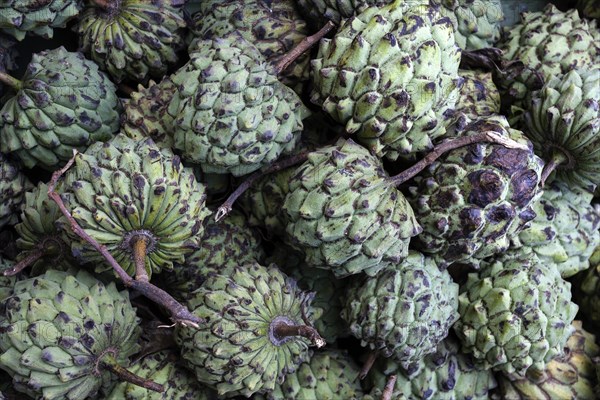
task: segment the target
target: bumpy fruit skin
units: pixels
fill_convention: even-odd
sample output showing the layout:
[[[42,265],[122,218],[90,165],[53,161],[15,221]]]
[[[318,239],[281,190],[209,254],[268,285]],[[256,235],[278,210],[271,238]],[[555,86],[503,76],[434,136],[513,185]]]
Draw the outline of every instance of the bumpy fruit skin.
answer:
[[[297,168],[291,167],[276,172],[260,179],[247,190],[239,199],[239,203],[242,208],[248,215],[249,223],[253,226],[263,228],[268,238],[280,238],[285,234],[286,228],[286,220],[281,206],[289,191],[289,180],[294,174]]]
[[[5,276],[1,273],[5,270],[12,268],[15,262],[9,260],[5,258],[0,255],[0,314],[3,308],[4,300],[8,297],[13,293],[13,288],[17,280],[17,276]]]
[[[350,140],[339,140],[336,145],[324,147],[309,154],[308,158],[296,171],[289,181],[289,191],[283,203],[283,210],[286,216],[286,241],[305,254],[305,261],[312,267],[330,269],[339,279],[362,271],[372,276],[390,263],[399,262],[408,255],[408,244],[411,238],[420,232],[421,228],[403,194],[387,181],[388,177],[379,160],[364,148]]]
[[[93,61],[86,60],[82,53],[66,51],[63,46],[53,50],[49,50],[34,54],[21,82],[21,86],[16,95],[7,101],[0,111],[0,151],[7,153],[14,152],[28,169],[37,166],[53,171],[61,167],[72,157],[73,148],[83,152],[88,146],[97,141],[107,141],[119,128],[119,119],[120,103],[116,93],[116,87]]]
[[[584,316],[584,322],[589,323],[593,329],[600,330],[600,246],[597,246],[590,258],[590,268],[574,276],[573,281],[573,295],[575,300],[580,307],[581,314]]]
[[[254,262],[263,262],[265,255],[260,238],[249,225],[243,214],[234,210],[222,220],[215,222],[214,218],[208,218],[205,222],[199,248],[186,256],[183,264],[175,266],[172,270],[160,275],[168,292],[178,299],[186,301],[194,297],[193,292],[203,284],[208,275],[215,274],[229,275],[233,269],[242,264]]]
[[[321,27],[329,20],[339,25],[342,20],[348,18],[370,6],[377,6],[381,7],[393,2],[393,0],[297,0],[300,9],[306,16],[308,20],[316,27]]]
[[[589,267],[589,260],[594,250],[600,243],[600,211],[591,203],[594,194],[575,188],[571,191],[567,185],[555,181],[551,184],[546,184],[542,196],[532,206],[536,216],[524,230],[520,232],[513,242],[513,247],[529,247],[534,251],[542,262],[549,264],[555,264],[563,278],[567,278]]]
[[[214,398],[213,391],[200,385],[192,374],[180,364],[178,355],[175,351],[167,350],[164,350],[148,355],[138,362],[129,367],[128,370],[140,377],[154,382],[163,386],[164,390],[162,393],[156,392],[128,382],[119,382],[104,400],[209,400]]]
[[[419,250],[435,256],[439,266],[444,268],[455,262],[464,262],[476,268],[480,260],[507,249],[511,238],[524,228],[525,224],[535,217],[530,206],[540,193],[539,184],[543,162],[534,154],[531,144],[521,132],[510,128],[505,118],[501,116],[480,117],[465,127],[463,120],[457,123],[457,135],[471,135],[487,131],[493,131],[528,146],[528,149],[509,149],[499,144],[479,143],[449,151],[416,177],[407,197],[423,230],[413,242]]]
[[[150,137],[158,145],[162,147],[169,148],[173,147],[172,131],[173,127],[173,118],[168,114],[167,109],[170,102],[176,91],[176,85],[166,76],[160,83],[150,82],[146,88],[140,85],[138,87],[138,91],[132,93],[129,99],[124,102],[124,111],[121,117],[121,128],[123,133],[136,140],[140,140]]]
[[[27,177],[22,173],[20,164],[10,159],[7,155],[0,153],[0,229],[16,223],[18,219],[18,210],[24,200],[24,193],[33,186]]]
[[[295,372],[287,375],[284,382],[276,387],[273,391],[264,396],[254,396],[254,400],[307,400],[311,399],[326,400],[358,400],[363,398],[363,392],[358,377],[360,370],[354,361],[345,351],[332,349],[315,352],[309,360],[301,364]]]
[[[74,274],[60,271],[50,270],[40,276],[17,282],[14,288],[14,294],[6,300],[6,309],[0,317],[0,366],[12,375],[14,388],[37,398],[53,400],[96,398],[98,391],[108,392],[116,383],[116,377],[100,365],[105,362],[116,362],[121,365],[128,364],[128,357],[140,350],[137,342],[142,330],[126,291],[119,292],[114,283],[106,286],[83,269]]]
[[[598,56],[599,64],[595,67],[588,70],[573,70],[563,76],[550,79],[539,92],[533,93],[530,109],[525,115],[528,136],[533,142],[536,152],[548,163],[557,157],[565,158],[564,164],[559,165],[554,175],[554,179],[562,181],[573,187],[582,187],[592,192],[596,186],[600,185],[600,56]]]
[[[449,17],[455,29],[455,36],[457,45],[462,49],[467,50],[477,50],[492,47],[500,39],[501,31],[501,23],[504,19],[503,9],[500,0],[441,0],[440,2],[443,6],[440,10],[443,15]]]
[[[315,322],[314,326],[327,343],[334,343],[338,337],[348,336],[349,332],[347,324],[340,316],[349,280],[345,279],[337,279],[334,274],[329,271],[308,266],[303,260],[303,255],[282,243],[275,243],[273,253],[267,258],[267,262],[276,264],[286,274],[297,281],[299,287],[303,290],[314,292],[315,296],[311,304],[315,310],[319,309],[323,312]]]
[[[137,142],[119,133],[111,142],[94,144],[83,154],[77,154],[73,167],[67,171],[65,182],[59,189],[74,218],[85,231],[106,247],[123,268],[132,276],[136,270],[130,247],[137,236],[148,240],[145,262],[147,274],[173,269],[173,262],[183,263],[185,256],[198,247],[203,230],[202,222],[211,213],[205,206],[205,187],[196,181],[192,171],[182,165],[180,159],[167,149],[160,149],[150,138]],[[89,243],[81,241],[70,229],[66,220],[61,218],[63,230],[67,235],[74,255],[83,262],[95,263],[98,272],[110,269],[101,256]]]
[[[193,298],[187,302],[188,306],[195,315],[207,321],[198,328],[181,326],[175,328],[175,340],[188,367],[192,369],[200,382],[217,390],[219,395],[230,397],[237,395],[249,396],[255,393],[262,393],[270,391],[283,382],[286,375],[295,371],[298,365],[309,358],[308,340],[299,336],[279,338],[274,335],[273,324],[280,321],[288,325],[304,325],[303,316],[310,316],[309,304],[313,294],[300,291],[295,282],[277,269],[275,265],[267,267],[255,263],[240,266],[228,275],[211,275],[195,293]]]
[[[224,36],[232,32],[236,31],[248,41],[254,44],[266,60],[276,62],[278,58],[291,50],[303,40],[309,33],[306,23],[299,14],[295,0],[210,0],[201,2],[199,11],[193,15],[191,30],[194,38],[212,39]],[[299,83],[309,79],[309,66],[310,52],[306,52],[281,74],[280,79],[289,86],[300,92],[302,87]],[[196,49],[196,43],[197,39],[193,39],[188,47],[190,53]]]
[[[596,399],[594,391],[596,380],[596,371],[593,359],[600,355],[600,348],[595,342],[595,336],[582,328],[581,321],[573,321],[574,332],[569,338],[564,348],[564,354],[550,361],[541,373],[533,374],[524,379],[511,380],[499,375],[500,391],[503,399],[510,400],[545,399],[567,399],[590,400]]]
[[[64,28],[69,20],[78,15],[80,7],[78,0],[4,0],[0,5],[0,30],[13,36],[19,41],[23,39],[28,31],[47,39],[52,38],[53,34],[53,28]]]
[[[362,346],[367,346],[386,357],[392,357],[406,367],[422,359],[424,355],[434,352],[438,343],[446,337],[451,326],[458,318],[458,287],[447,271],[440,270],[432,259],[412,250],[409,255],[403,262],[388,267],[373,277],[356,278],[346,292],[346,300],[341,316],[349,325],[351,333],[361,341]]]
[[[311,101],[321,106],[335,120],[345,126],[347,131],[379,157],[385,156],[393,160],[400,157],[409,158],[417,152],[429,150],[433,146],[431,141],[445,134],[444,114],[453,107],[457,99],[459,79],[458,70],[461,52],[455,42],[452,23],[440,14],[438,5],[427,1],[411,2],[398,0],[382,8],[370,7],[358,15],[347,20],[342,24],[333,39],[323,39],[320,44],[318,56],[312,61],[314,88]]]
[[[519,60],[532,70],[540,74],[545,81],[574,69],[589,69],[600,62],[600,35],[595,21],[583,19],[579,17],[577,10],[573,9],[563,12],[559,10],[552,4],[548,4],[543,11],[535,12],[526,12],[521,14],[521,22],[511,27],[504,28],[503,37],[497,45],[502,51],[506,60]],[[504,85],[510,95],[518,100],[524,100],[529,92],[527,85],[531,76],[531,71],[515,79],[512,79]]]
[[[54,222],[63,216],[58,206],[48,195],[48,186],[41,181],[36,187],[24,194],[25,200],[21,208],[21,222],[14,226],[18,234],[17,246],[20,251],[19,260],[37,252],[42,252],[43,256],[32,264],[35,270],[44,269],[50,264],[55,268],[62,263],[64,267],[68,267],[71,257],[70,246],[63,240],[61,232]]]
[[[490,399],[490,392],[498,385],[492,371],[478,368],[469,355],[462,353],[458,342],[453,336],[449,336],[438,345],[435,352],[426,356],[406,370],[402,369],[393,359],[379,359],[371,370],[367,378],[373,388],[371,392],[362,399],[365,400],[380,400],[389,375],[395,374],[397,378],[391,398],[397,400],[456,400],[461,399],[486,400]]]
[[[82,12],[75,30],[79,35],[79,47],[117,82],[127,79],[139,82],[147,80],[149,77],[162,78],[170,65],[178,60],[176,52],[184,46],[183,30],[186,26],[182,9],[184,1],[180,0],[122,0],[107,2],[105,8],[90,0]]]
[[[555,266],[546,266],[533,254],[523,254],[516,250],[512,250],[483,263],[481,272],[469,273],[467,283],[462,287],[459,299],[459,308],[460,318],[453,327],[462,344],[463,351],[473,355],[482,368],[500,371],[516,379],[530,373],[543,370],[549,361],[562,354],[564,345],[573,331],[571,324],[579,307],[571,301],[571,284],[561,278]]]
[[[302,119],[307,111],[296,94],[289,88],[277,80],[273,67],[267,63],[254,46],[236,33],[220,38],[197,41],[197,50],[190,54],[190,61],[170,77],[178,87],[167,110],[174,119],[174,147],[181,151],[184,159],[201,165],[205,173],[231,173],[236,176],[247,174],[272,163],[282,154],[289,154],[298,143],[302,129]]]
[[[500,107],[501,103],[500,94],[492,79],[492,74],[489,72],[484,72],[480,70],[459,70],[459,74],[463,81],[455,108],[455,113],[463,113],[473,119],[482,116],[487,116],[500,113]]]

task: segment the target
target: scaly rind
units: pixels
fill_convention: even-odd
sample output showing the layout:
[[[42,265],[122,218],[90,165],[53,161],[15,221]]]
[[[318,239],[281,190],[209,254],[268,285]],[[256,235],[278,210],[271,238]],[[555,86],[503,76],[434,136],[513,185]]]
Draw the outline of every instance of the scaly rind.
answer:
[[[299,364],[309,358],[308,340],[302,337],[294,336],[277,346],[270,338],[269,327],[274,318],[282,317],[294,324],[304,325],[303,315],[311,317],[310,303],[311,294],[299,290],[294,281],[283,274],[273,265],[267,268],[255,263],[239,266],[229,275],[213,275],[194,293],[194,297],[188,301],[188,306],[194,314],[208,321],[198,329],[178,326],[175,331],[175,339],[181,350],[181,355],[188,366],[193,369],[199,381],[217,390],[219,394],[228,396],[241,395],[247,396],[272,390],[277,383],[282,383],[286,375],[296,370]]]
[[[111,352],[118,362],[123,365],[128,364],[128,357],[140,350],[137,341],[141,332],[135,310],[130,304],[127,292],[119,292],[113,282],[106,286],[83,270],[66,272],[50,270],[41,276],[17,282],[14,287],[14,293],[6,301],[4,314],[0,319],[0,364],[12,374],[16,389],[27,387],[27,393],[50,400],[66,399],[73,400],[94,396],[101,390],[110,390],[115,384],[115,377],[105,369],[96,370],[96,361],[107,351]]]
[[[109,4],[107,11],[91,2],[83,11],[75,30],[80,34],[80,48],[113,77],[117,82],[126,79],[144,81],[151,77],[162,78],[167,71],[168,67],[177,61],[176,52],[184,45],[183,30],[186,26],[181,6],[172,0],[125,0]]]
[[[595,336],[583,329],[581,321],[573,321],[572,325],[575,330],[566,342],[563,354],[549,362],[541,373],[531,374],[525,379],[510,380],[499,374],[500,392],[505,399],[562,399],[571,398],[581,400],[592,400],[597,399],[594,391],[597,380],[594,358],[600,356],[600,348],[595,342]]]
[[[15,224],[18,220],[18,211],[24,199],[24,194],[33,187],[32,183],[28,179],[21,170],[21,165],[17,162],[11,159],[4,154],[0,153],[0,229]]]
[[[174,147],[181,151],[184,159],[199,164],[205,173],[231,173],[236,176],[244,175],[271,164],[283,154],[289,154],[299,142],[303,119],[307,111],[298,96],[289,88],[278,81],[273,67],[267,63],[254,46],[234,32],[222,38],[201,40],[197,43],[198,49],[190,54],[190,61],[170,77],[177,86],[177,90],[167,110],[174,120]]]
[[[594,250],[600,243],[600,232],[598,228],[600,224],[600,211],[591,204],[593,194],[576,188],[571,189],[557,180],[550,184],[546,184],[542,196],[532,206],[536,216],[531,222],[529,226],[519,233],[513,244],[516,247],[522,246],[530,247],[542,261],[556,265],[562,277],[567,278],[590,267],[589,260]]]
[[[173,262],[183,263],[185,255],[191,252],[198,246],[203,229],[202,222],[211,212],[205,207],[205,196],[204,186],[196,181],[192,171],[182,165],[178,157],[174,156],[170,150],[158,148],[150,138],[137,142],[120,133],[112,141],[91,146],[85,154],[77,154],[74,167],[67,172],[65,183],[59,190],[66,195],[67,203],[75,220],[93,237],[107,248],[126,271],[133,275],[135,270],[131,247],[126,244],[129,237],[137,232],[145,231],[152,237],[148,245],[146,260],[146,267],[148,275],[173,267]],[[100,255],[87,243],[82,241],[65,225],[65,231],[74,253],[84,262],[98,262],[97,270],[109,269]]]
[[[53,28],[64,28],[69,20],[78,15],[80,7],[79,1],[71,0],[50,0],[46,1],[32,0],[9,0],[0,3],[0,30],[1,30],[15,37],[19,41],[23,39],[28,32],[41,36],[47,39],[52,38],[53,34]]]
[[[564,165],[559,165],[552,179],[564,182],[573,188],[580,187],[592,192],[600,183],[600,103],[600,66],[594,68],[570,71],[566,75],[551,78],[540,91],[533,93],[531,106],[525,117],[527,128],[526,133],[533,143],[536,152],[548,163],[555,154],[563,154],[568,158]]]
[[[347,290],[345,305],[340,315],[348,324],[353,335],[360,340],[362,345],[378,352],[386,357],[392,357],[406,367],[420,360],[427,354],[434,352],[439,342],[446,337],[451,326],[458,318],[458,285],[453,282],[448,272],[440,270],[433,259],[415,251],[411,251],[406,259],[400,263],[388,267],[373,277],[356,278]]]
[[[401,192],[387,182],[388,177],[378,159],[352,140],[340,140],[335,145],[322,148],[309,154],[308,160],[298,167],[289,180],[289,191],[283,203],[283,212],[287,221],[285,241],[305,254],[305,262],[312,267],[330,269],[339,279],[362,271],[372,276],[392,262],[399,262],[407,256],[409,239],[421,232],[421,227],[415,218],[412,209]]]
[[[73,148],[83,152],[92,142],[109,140],[119,127],[120,102],[116,94],[116,87],[105,74],[99,71],[95,63],[85,59],[82,53],[67,52],[63,46],[57,49],[35,53],[22,80],[22,88],[6,102],[0,111],[0,127],[2,131],[0,138],[0,150],[6,153],[15,152],[21,159],[26,167],[31,168],[36,165],[52,171],[64,165],[72,156]]]
[[[437,4],[426,1],[408,2],[397,0],[384,7],[370,7],[361,13],[344,21],[333,39],[322,39],[317,58],[312,61],[314,87],[311,101],[319,105],[334,119],[345,126],[347,131],[379,157],[385,156],[390,159],[414,158],[416,152],[430,150],[433,146],[433,140],[445,134],[445,113],[453,107],[457,97],[459,80],[458,71],[462,51],[455,43],[452,23],[441,15]]]
[[[533,254],[521,254],[518,249],[506,252],[485,262],[480,272],[469,274],[467,283],[462,287],[459,299],[459,308],[460,318],[453,327],[461,342],[465,352],[471,354],[482,368],[500,371],[512,377],[524,377],[526,373],[535,373],[543,370],[549,361],[562,354],[564,345],[573,331],[570,325],[579,307],[571,301],[571,284],[563,280],[554,265],[546,266]]]

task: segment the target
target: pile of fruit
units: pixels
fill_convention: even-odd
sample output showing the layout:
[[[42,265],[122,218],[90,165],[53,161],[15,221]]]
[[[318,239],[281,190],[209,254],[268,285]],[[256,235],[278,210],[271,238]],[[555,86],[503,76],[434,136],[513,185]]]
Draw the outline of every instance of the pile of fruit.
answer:
[[[0,2],[0,399],[196,400],[246,398],[259,400],[536,399],[598,399],[600,395],[600,164],[600,0],[566,1],[523,13],[514,25],[502,26],[505,17],[501,0],[5,0]]]

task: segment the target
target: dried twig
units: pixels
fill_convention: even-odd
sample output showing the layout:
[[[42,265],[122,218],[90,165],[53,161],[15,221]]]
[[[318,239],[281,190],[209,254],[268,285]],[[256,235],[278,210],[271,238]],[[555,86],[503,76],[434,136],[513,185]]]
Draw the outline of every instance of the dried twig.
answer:
[[[91,245],[94,249],[100,253],[116,273],[125,286],[138,291],[148,298],[165,308],[170,314],[170,318],[176,323],[186,326],[197,327],[205,321],[190,313],[188,309],[175,300],[172,296],[163,290],[148,282],[134,280],[118,263],[110,253],[106,247],[98,242],[86,232],[77,222],[66,207],[61,197],[55,190],[55,188],[60,178],[72,165],[75,161],[78,152],[74,150],[74,155],[63,168],[54,172],[48,187],[48,196],[54,200],[57,204],[62,213],[69,222],[73,232],[83,240]]]
[[[292,166],[305,161],[307,158],[310,151],[304,151],[284,159],[273,164],[266,169],[257,171],[248,176],[236,189],[217,210],[215,217],[215,221],[219,221],[227,215],[232,209],[232,207],[236,200],[260,178],[267,175]]]
[[[393,375],[389,376],[388,380],[383,391],[381,398],[381,400],[391,400],[392,398],[393,393],[396,381],[397,381],[397,375]]]
[[[447,140],[438,145],[422,159],[411,167],[397,175],[389,178],[388,183],[394,186],[397,186],[407,181],[419,173],[448,151],[472,144],[484,142],[499,144],[508,148],[513,149],[528,150],[527,146],[514,140],[493,131],[487,131],[477,134],[458,137]]]

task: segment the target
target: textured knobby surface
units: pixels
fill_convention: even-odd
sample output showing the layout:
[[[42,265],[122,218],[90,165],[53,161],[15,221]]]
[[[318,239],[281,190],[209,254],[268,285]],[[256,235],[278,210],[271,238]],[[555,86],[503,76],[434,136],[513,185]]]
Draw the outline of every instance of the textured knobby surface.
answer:
[[[116,81],[128,79],[140,82],[152,77],[161,78],[166,73],[169,66],[177,61],[176,52],[184,46],[183,29],[186,25],[181,7],[184,2],[180,0],[121,0],[106,2],[106,9],[90,1],[82,12],[75,30],[79,35],[79,47]]]
[[[69,20],[76,16],[79,12],[79,1],[75,0],[5,0],[0,3],[0,29],[21,41],[28,31],[45,38],[51,38],[53,35],[53,28],[64,28]]]
[[[247,190],[239,199],[239,203],[242,208],[248,215],[249,223],[253,226],[263,228],[266,232],[267,237],[280,238],[285,234],[286,226],[286,220],[281,207],[285,198],[289,191],[289,180],[294,175],[296,168],[290,167],[266,176],[260,179]]]
[[[96,396],[97,392],[110,390],[116,383],[114,376],[104,368],[98,369],[98,362],[105,356],[111,355],[122,365],[128,363],[128,357],[140,350],[136,342],[141,332],[135,312],[129,301],[128,293],[118,291],[114,283],[106,286],[82,269],[75,274],[50,270],[43,275],[17,282],[14,288],[14,294],[6,300],[4,314],[0,315],[0,365],[12,375],[15,389],[36,397],[52,400],[77,400]]]
[[[415,238],[414,243],[423,252],[435,254],[439,265],[444,268],[454,262],[463,262],[476,266],[480,260],[508,248],[510,239],[523,228],[526,223],[535,217],[530,205],[540,192],[538,185],[543,163],[531,150],[509,149],[499,144],[479,143],[449,151],[417,176],[409,190],[408,200],[412,206],[417,219],[423,228],[423,232]],[[500,116],[480,117],[464,128],[459,127],[458,134],[462,136],[488,131],[494,131],[518,142],[531,146],[521,132],[510,128],[505,118]]]
[[[491,370],[482,369],[475,365],[470,356],[462,353],[458,341],[451,336],[440,342],[434,353],[428,355],[405,371],[393,359],[379,359],[369,374],[368,379],[374,388],[363,400],[381,400],[382,391],[390,374],[396,374],[397,378],[392,395],[392,399],[403,400],[455,400],[459,399],[486,400],[490,399],[490,391],[496,387],[497,383]]]
[[[528,370],[534,373],[543,369],[547,362],[562,354],[564,345],[573,331],[571,324],[578,309],[577,305],[571,301],[571,285],[561,278],[555,266],[546,267],[534,254],[521,254],[517,250],[508,252],[485,263],[480,273],[470,273],[459,297],[459,308],[460,318],[453,327],[462,342],[463,350],[476,358],[482,368],[492,368],[514,377],[523,377]]]
[[[557,168],[554,179],[562,181],[573,187],[579,186],[591,191],[600,184],[600,66],[594,68],[571,71],[563,76],[553,78],[538,92],[533,93],[530,109],[525,115],[527,134],[532,141],[537,153],[541,155],[547,163],[555,157],[563,157],[567,159]],[[597,60],[600,65],[600,54]]]
[[[508,60],[520,60],[528,67],[541,74],[545,81],[574,69],[588,69],[600,62],[600,33],[595,21],[580,18],[576,9],[563,12],[559,10],[552,4],[548,4],[543,11],[535,12],[526,12],[521,15],[521,22],[512,27],[504,28],[503,37],[497,46],[504,51],[503,56]],[[527,84],[531,71],[505,83],[510,95],[520,100],[524,99],[528,93]]]
[[[209,400],[213,398],[214,394],[211,390],[206,388],[199,384],[193,375],[178,362],[179,355],[176,352],[168,350],[163,350],[147,356],[129,368],[129,371],[145,379],[149,379],[158,384],[163,385],[164,390],[161,394],[127,382],[119,382],[104,400]]]
[[[533,374],[524,379],[510,380],[500,375],[499,381],[503,399],[510,400],[545,399],[567,399],[590,400],[597,399],[594,390],[597,380],[594,358],[600,355],[600,348],[595,342],[595,336],[583,330],[581,321],[573,321],[574,332],[569,338],[564,347],[564,354],[550,361],[541,373]]]
[[[196,48],[196,38],[212,39],[224,36],[235,31],[242,35],[246,40],[254,44],[267,61],[276,61],[277,57],[284,55],[301,42],[309,33],[306,23],[300,16],[294,0],[210,0],[201,2],[199,11],[193,15],[191,30],[194,38],[187,49],[192,53]],[[310,52],[306,52],[295,61],[292,67],[283,71],[281,78],[288,86],[295,88],[298,83],[309,79],[309,60]]]
[[[275,161],[280,155],[291,152],[298,143],[303,126],[301,121],[306,111],[297,95],[290,89],[278,81],[272,66],[268,64],[252,44],[235,33],[222,38],[197,41],[197,50],[190,54],[190,61],[170,77],[177,86],[177,90],[167,111],[174,119],[174,147],[181,151],[184,159],[200,164],[204,171],[210,173],[231,173],[238,176],[250,173]]]
[[[4,258],[0,254],[0,311],[1,313],[3,301],[12,294],[14,285],[17,280],[17,276],[3,276],[2,271],[12,268],[14,264],[14,262]]]
[[[138,85],[138,91],[131,94],[130,98],[124,103],[124,111],[121,117],[121,122],[122,132],[128,136],[136,140],[140,140],[148,137],[152,138],[157,145],[167,148],[171,148],[173,144],[172,135],[173,123],[173,119],[167,112],[168,106],[173,96],[176,91],[176,87],[167,76],[159,83],[150,81],[147,88]]]
[[[8,225],[11,225],[17,222],[18,211],[24,199],[24,193],[32,187],[32,185],[28,178],[22,173],[20,164],[10,159],[5,154],[0,153],[0,229]]]
[[[379,352],[386,357],[392,357],[406,367],[410,364],[419,361],[425,355],[433,352],[440,341],[446,337],[451,326],[458,318],[458,285],[453,282],[448,272],[440,270],[432,259],[412,251],[402,263],[390,266],[373,277],[356,278],[347,291],[347,298],[341,315],[347,322],[353,335],[361,340],[361,344]]]
[[[365,148],[351,141],[340,140],[336,145],[322,148],[309,154],[308,160],[299,167],[289,181],[289,192],[282,206],[287,220],[286,239],[291,245],[304,253],[306,262],[313,267],[330,269],[339,278],[365,271],[372,276],[391,262],[399,262],[407,256],[409,239],[421,231],[410,206],[400,191],[387,183],[388,177],[379,160],[368,152]]]
[[[182,165],[180,159],[169,150],[158,148],[151,139],[137,142],[121,134],[109,142],[92,145],[85,154],[77,154],[74,165],[65,176],[65,182],[59,189],[74,218],[83,229],[101,244],[106,246],[118,263],[132,276],[135,269],[132,257],[132,240],[138,235],[149,239],[145,262],[147,274],[173,268],[173,262],[183,263],[184,256],[198,247],[202,232],[202,222],[211,213],[205,206],[205,193],[203,185],[197,182],[191,170]],[[89,244],[73,234],[69,226],[64,226],[74,254],[84,262],[94,262],[98,270],[110,269],[100,254]]]
[[[284,273],[296,280],[300,288],[316,294],[311,304],[314,309],[319,309],[323,312],[315,322],[314,326],[327,343],[334,343],[339,336],[349,336],[349,331],[346,323],[340,316],[343,305],[342,304],[349,281],[344,279],[337,279],[333,273],[329,271],[308,266],[303,260],[303,255],[282,243],[276,243],[273,253],[266,259],[270,263],[274,263],[279,266]]]
[[[598,209],[591,204],[593,194],[576,188],[572,191],[564,184],[556,181],[549,185],[545,185],[543,195],[531,206],[536,215],[527,228],[520,232],[514,243],[518,248],[522,245],[532,248],[542,262],[549,264],[555,264],[563,278],[567,278],[589,267],[589,260],[594,250],[600,243],[600,214]]]
[[[358,376],[360,371],[353,359],[344,351],[332,349],[315,352],[309,360],[301,364],[295,372],[287,375],[284,382],[276,387],[274,391],[264,396],[255,396],[257,400],[261,400],[265,398],[269,400],[307,400],[311,399],[326,400],[358,400],[363,398],[363,393]]]
[[[219,275],[209,276],[204,285],[197,290],[188,305],[195,315],[206,320],[199,329],[179,326],[175,329],[175,339],[188,366],[194,370],[199,381],[227,396],[240,395],[249,396],[254,393],[273,390],[277,383],[282,383],[285,376],[297,369],[298,365],[309,358],[308,340],[301,337],[287,337],[278,343],[270,329],[271,323],[276,319],[284,320],[292,324],[304,325],[303,314],[310,315],[309,305],[313,294],[300,291],[295,282],[279,271],[275,266],[265,267],[258,264],[247,264],[237,268],[228,276]]]
[[[459,74],[463,81],[455,108],[456,113],[463,112],[471,118],[475,118],[479,116],[486,116],[500,113],[500,94],[493,81],[491,73],[478,70],[459,70]]]
[[[200,248],[185,256],[185,262],[181,265],[176,265],[173,270],[161,275],[169,293],[179,299],[188,300],[193,297],[193,291],[200,287],[210,274],[220,274],[228,276],[237,266],[253,262],[262,262],[265,256],[260,237],[249,225],[244,215],[234,210],[223,219],[217,222],[212,218],[208,218],[204,225],[204,231],[200,240]]]
[[[346,131],[380,157],[384,155],[391,159],[411,156],[416,152],[429,150],[432,146],[432,140],[445,134],[444,113],[453,107],[457,98],[459,78],[458,73],[461,51],[455,43],[452,23],[441,15],[438,6],[425,1],[415,3],[398,0],[382,8],[370,7],[360,14],[345,21],[332,39],[323,39],[320,44],[318,56],[312,61],[314,88],[311,101],[319,105],[337,121],[346,127]]]
[[[308,21],[316,27],[321,27],[329,20],[339,25],[342,20],[348,18],[370,6],[383,6],[393,2],[393,0],[297,0],[300,10],[305,14]]]
[[[41,181],[36,187],[25,193],[25,201],[21,209],[21,222],[14,227],[19,236],[16,243],[21,253],[20,257],[24,257],[30,252],[43,251],[44,259],[36,261],[36,264],[45,269],[47,263],[51,263],[53,267],[65,259],[65,257],[70,258],[71,253],[69,245],[61,238],[61,233],[55,224],[62,214],[56,203],[48,197],[48,186]]]
[[[501,33],[501,23],[504,19],[504,15],[501,0],[441,0],[442,7],[440,10],[442,14],[450,19],[455,29],[455,36],[457,45],[462,49],[467,50],[477,50],[492,47],[499,40]]]
[[[26,167],[31,168],[37,165],[52,171],[61,167],[71,158],[73,149],[83,151],[94,142],[108,140],[119,128],[119,115],[120,105],[115,86],[94,62],[85,59],[81,52],[67,52],[63,46],[53,50],[49,50],[34,54],[22,80],[22,86],[15,96],[8,100],[0,111],[0,150],[6,153],[13,152],[21,159]]]

